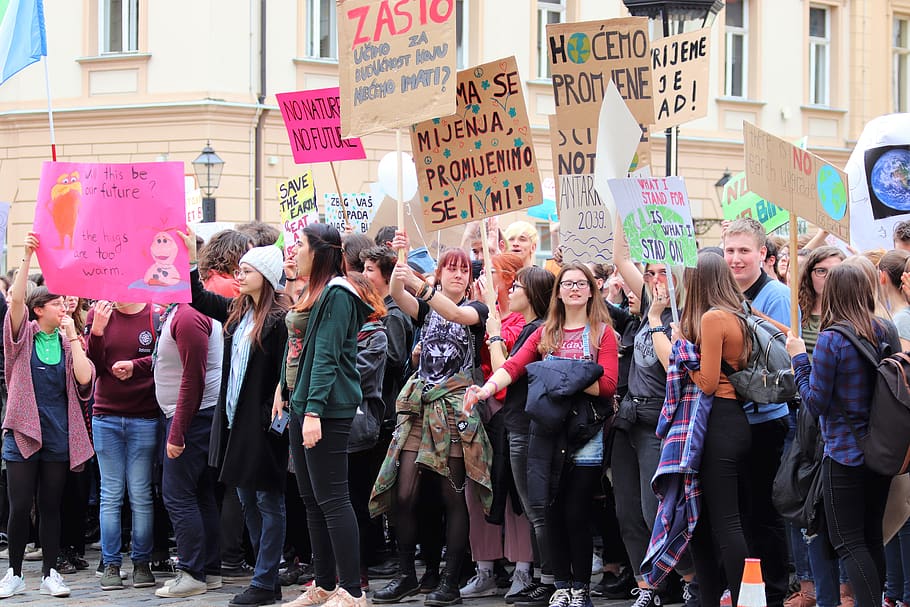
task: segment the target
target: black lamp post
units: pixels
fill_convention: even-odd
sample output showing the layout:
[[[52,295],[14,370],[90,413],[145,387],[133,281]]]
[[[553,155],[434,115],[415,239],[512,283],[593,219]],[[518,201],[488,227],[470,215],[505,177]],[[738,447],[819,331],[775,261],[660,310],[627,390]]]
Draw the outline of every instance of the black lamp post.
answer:
[[[632,16],[644,16],[662,25],[663,37],[674,35],[695,30],[712,25],[717,14],[724,6],[723,0],[622,0]],[[670,127],[665,130],[667,176],[676,175],[678,171],[678,127]]]
[[[726,184],[730,181],[732,177],[731,173],[727,170],[725,170],[721,177],[714,185],[717,197],[718,202],[721,206],[723,203],[723,195]]]
[[[201,222],[214,222],[216,218],[215,209],[215,199],[212,195],[219,185],[223,170],[224,162],[215,152],[208,141],[201,153],[192,163],[197,182],[203,194],[202,203],[203,218]]]

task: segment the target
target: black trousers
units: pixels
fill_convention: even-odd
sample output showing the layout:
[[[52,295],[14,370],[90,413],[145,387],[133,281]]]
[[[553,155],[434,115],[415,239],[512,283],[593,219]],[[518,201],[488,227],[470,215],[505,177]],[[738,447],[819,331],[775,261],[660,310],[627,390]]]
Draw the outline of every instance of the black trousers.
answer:
[[[586,585],[590,583],[592,563],[593,539],[590,530],[591,503],[600,480],[601,466],[571,466],[560,480],[559,492],[547,512],[546,518],[554,578],[558,582],[574,582]]]

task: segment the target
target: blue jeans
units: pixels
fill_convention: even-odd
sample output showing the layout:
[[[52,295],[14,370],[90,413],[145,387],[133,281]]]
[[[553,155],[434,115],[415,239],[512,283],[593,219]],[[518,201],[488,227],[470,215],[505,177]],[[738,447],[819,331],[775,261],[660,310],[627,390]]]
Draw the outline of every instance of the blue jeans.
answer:
[[[900,600],[906,603],[910,600],[910,522],[908,520],[885,547],[886,567],[885,597]]]
[[[152,485],[153,465],[157,443],[158,420],[107,415],[93,416],[92,424],[94,444],[101,476],[101,494],[100,517],[102,553],[104,565],[121,565],[121,510],[124,494],[128,489],[132,518],[131,559],[134,563],[150,561],[153,544],[153,514]]]
[[[280,492],[257,491],[249,488],[238,488],[237,492],[242,505],[246,524],[256,557],[256,561],[251,586],[273,591],[278,585],[278,570],[283,548],[286,526],[284,493]]]

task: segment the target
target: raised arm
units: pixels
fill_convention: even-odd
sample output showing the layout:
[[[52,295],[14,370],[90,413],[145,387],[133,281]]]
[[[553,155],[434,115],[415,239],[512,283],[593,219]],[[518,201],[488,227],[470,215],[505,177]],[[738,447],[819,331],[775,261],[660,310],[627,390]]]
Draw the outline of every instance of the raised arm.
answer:
[[[10,316],[11,336],[14,342],[18,339],[21,326],[28,317],[28,311],[25,304],[25,296],[31,259],[39,244],[37,235],[33,232],[29,232],[25,241],[25,252],[20,264],[19,270],[11,287],[10,303],[8,312]]]
[[[644,278],[642,272],[631,259],[627,241],[623,230],[620,216],[617,214],[614,221],[614,261],[621,276],[626,284],[633,293],[638,294],[642,293],[644,285]]]

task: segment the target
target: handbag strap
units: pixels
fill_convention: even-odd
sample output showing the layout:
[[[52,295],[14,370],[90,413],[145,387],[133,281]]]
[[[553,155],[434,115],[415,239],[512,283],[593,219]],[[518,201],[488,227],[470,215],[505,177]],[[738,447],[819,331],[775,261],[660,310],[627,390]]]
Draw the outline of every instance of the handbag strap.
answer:
[[[594,360],[591,354],[590,341],[590,325],[586,324],[583,330],[582,337],[582,342],[584,355],[582,360]],[[552,351],[547,354],[546,358],[549,359],[564,358],[555,356]]]

